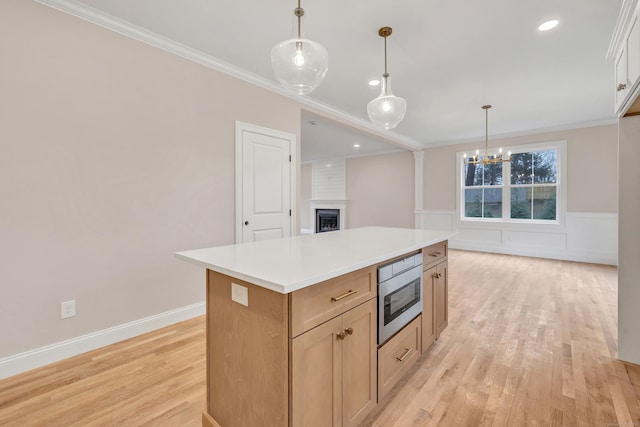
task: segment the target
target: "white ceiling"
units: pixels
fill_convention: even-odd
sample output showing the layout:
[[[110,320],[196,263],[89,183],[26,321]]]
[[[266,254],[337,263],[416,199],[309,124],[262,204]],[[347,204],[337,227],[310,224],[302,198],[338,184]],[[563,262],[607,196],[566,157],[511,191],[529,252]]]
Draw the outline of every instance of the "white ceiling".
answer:
[[[305,15],[302,28],[309,38],[324,45],[329,53],[329,70],[322,85],[308,96],[361,122],[366,120],[366,103],[378,95],[379,89],[367,85],[370,79],[379,78],[383,71],[383,40],[376,33],[381,26],[393,26],[393,33],[388,40],[388,65],[394,92],[408,101],[408,110],[404,121],[393,131],[397,136],[424,146],[456,143],[484,138],[484,104],[493,104],[489,117],[489,136],[511,135],[582,126],[614,120],[613,65],[605,58],[622,0],[542,0],[526,2],[510,0],[465,1],[459,0],[302,0]],[[75,0],[77,4],[87,5],[214,57],[271,82],[276,82],[270,66],[270,51],[273,45],[291,36],[295,0],[262,0],[258,1],[216,0]],[[337,125],[334,130],[326,129],[337,123],[318,117],[303,117],[303,160],[332,156],[326,149],[335,144],[336,155],[350,155],[355,139],[371,140],[374,152],[385,151],[383,138]],[[537,32],[537,25],[551,18],[560,19],[559,27],[546,33]],[[324,152],[309,144],[325,144]],[[307,122],[314,119],[321,125],[311,126]]]

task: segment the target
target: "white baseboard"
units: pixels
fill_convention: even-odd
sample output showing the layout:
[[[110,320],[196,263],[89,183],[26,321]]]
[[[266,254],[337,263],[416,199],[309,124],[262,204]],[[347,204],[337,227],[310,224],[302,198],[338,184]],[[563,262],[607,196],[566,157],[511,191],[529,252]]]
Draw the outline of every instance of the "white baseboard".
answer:
[[[0,359],[0,379],[2,379],[43,366],[130,338],[186,320],[202,315],[206,313],[206,302],[200,302],[194,304],[95,332]]]

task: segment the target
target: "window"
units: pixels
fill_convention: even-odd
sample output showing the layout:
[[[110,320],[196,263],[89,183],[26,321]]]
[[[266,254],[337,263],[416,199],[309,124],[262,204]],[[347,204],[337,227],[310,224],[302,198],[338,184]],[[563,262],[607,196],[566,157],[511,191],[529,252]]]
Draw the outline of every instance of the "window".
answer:
[[[461,154],[458,158],[461,177],[461,186],[460,199],[462,208],[460,214],[462,220],[476,221],[554,223],[559,223],[560,215],[558,199],[563,192],[559,188],[562,183],[560,179],[560,173],[563,168],[561,163],[564,159],[565,141],[552,143],[533,145],[523,145],[512,148],[511,162],[483,165],[463,164]]]

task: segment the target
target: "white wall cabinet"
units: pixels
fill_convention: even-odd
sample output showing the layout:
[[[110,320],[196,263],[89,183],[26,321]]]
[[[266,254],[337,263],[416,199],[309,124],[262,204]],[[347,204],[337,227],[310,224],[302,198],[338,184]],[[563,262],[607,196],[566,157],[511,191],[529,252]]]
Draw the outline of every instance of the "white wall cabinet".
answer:
[[[640,93],[640,5],[637,0],[626,0],[623,5],[612,41],[609,50],[609,58],[614,60],[615,84],[615,111],[620,116],[630,113],[640,112],[640,105],[635,101]]]

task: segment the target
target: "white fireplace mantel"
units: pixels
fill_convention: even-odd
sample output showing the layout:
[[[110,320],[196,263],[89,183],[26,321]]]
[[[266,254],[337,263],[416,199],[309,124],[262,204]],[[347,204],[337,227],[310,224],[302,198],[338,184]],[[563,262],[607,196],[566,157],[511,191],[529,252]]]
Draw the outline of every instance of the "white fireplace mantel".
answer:
[[[339,224],[341,230],[347,228],[346,215],[347,200],[310,200],[310,219],[311,231],[315,234],[316,226],[316,209],[339,209],[340,213],[340,220]]]

